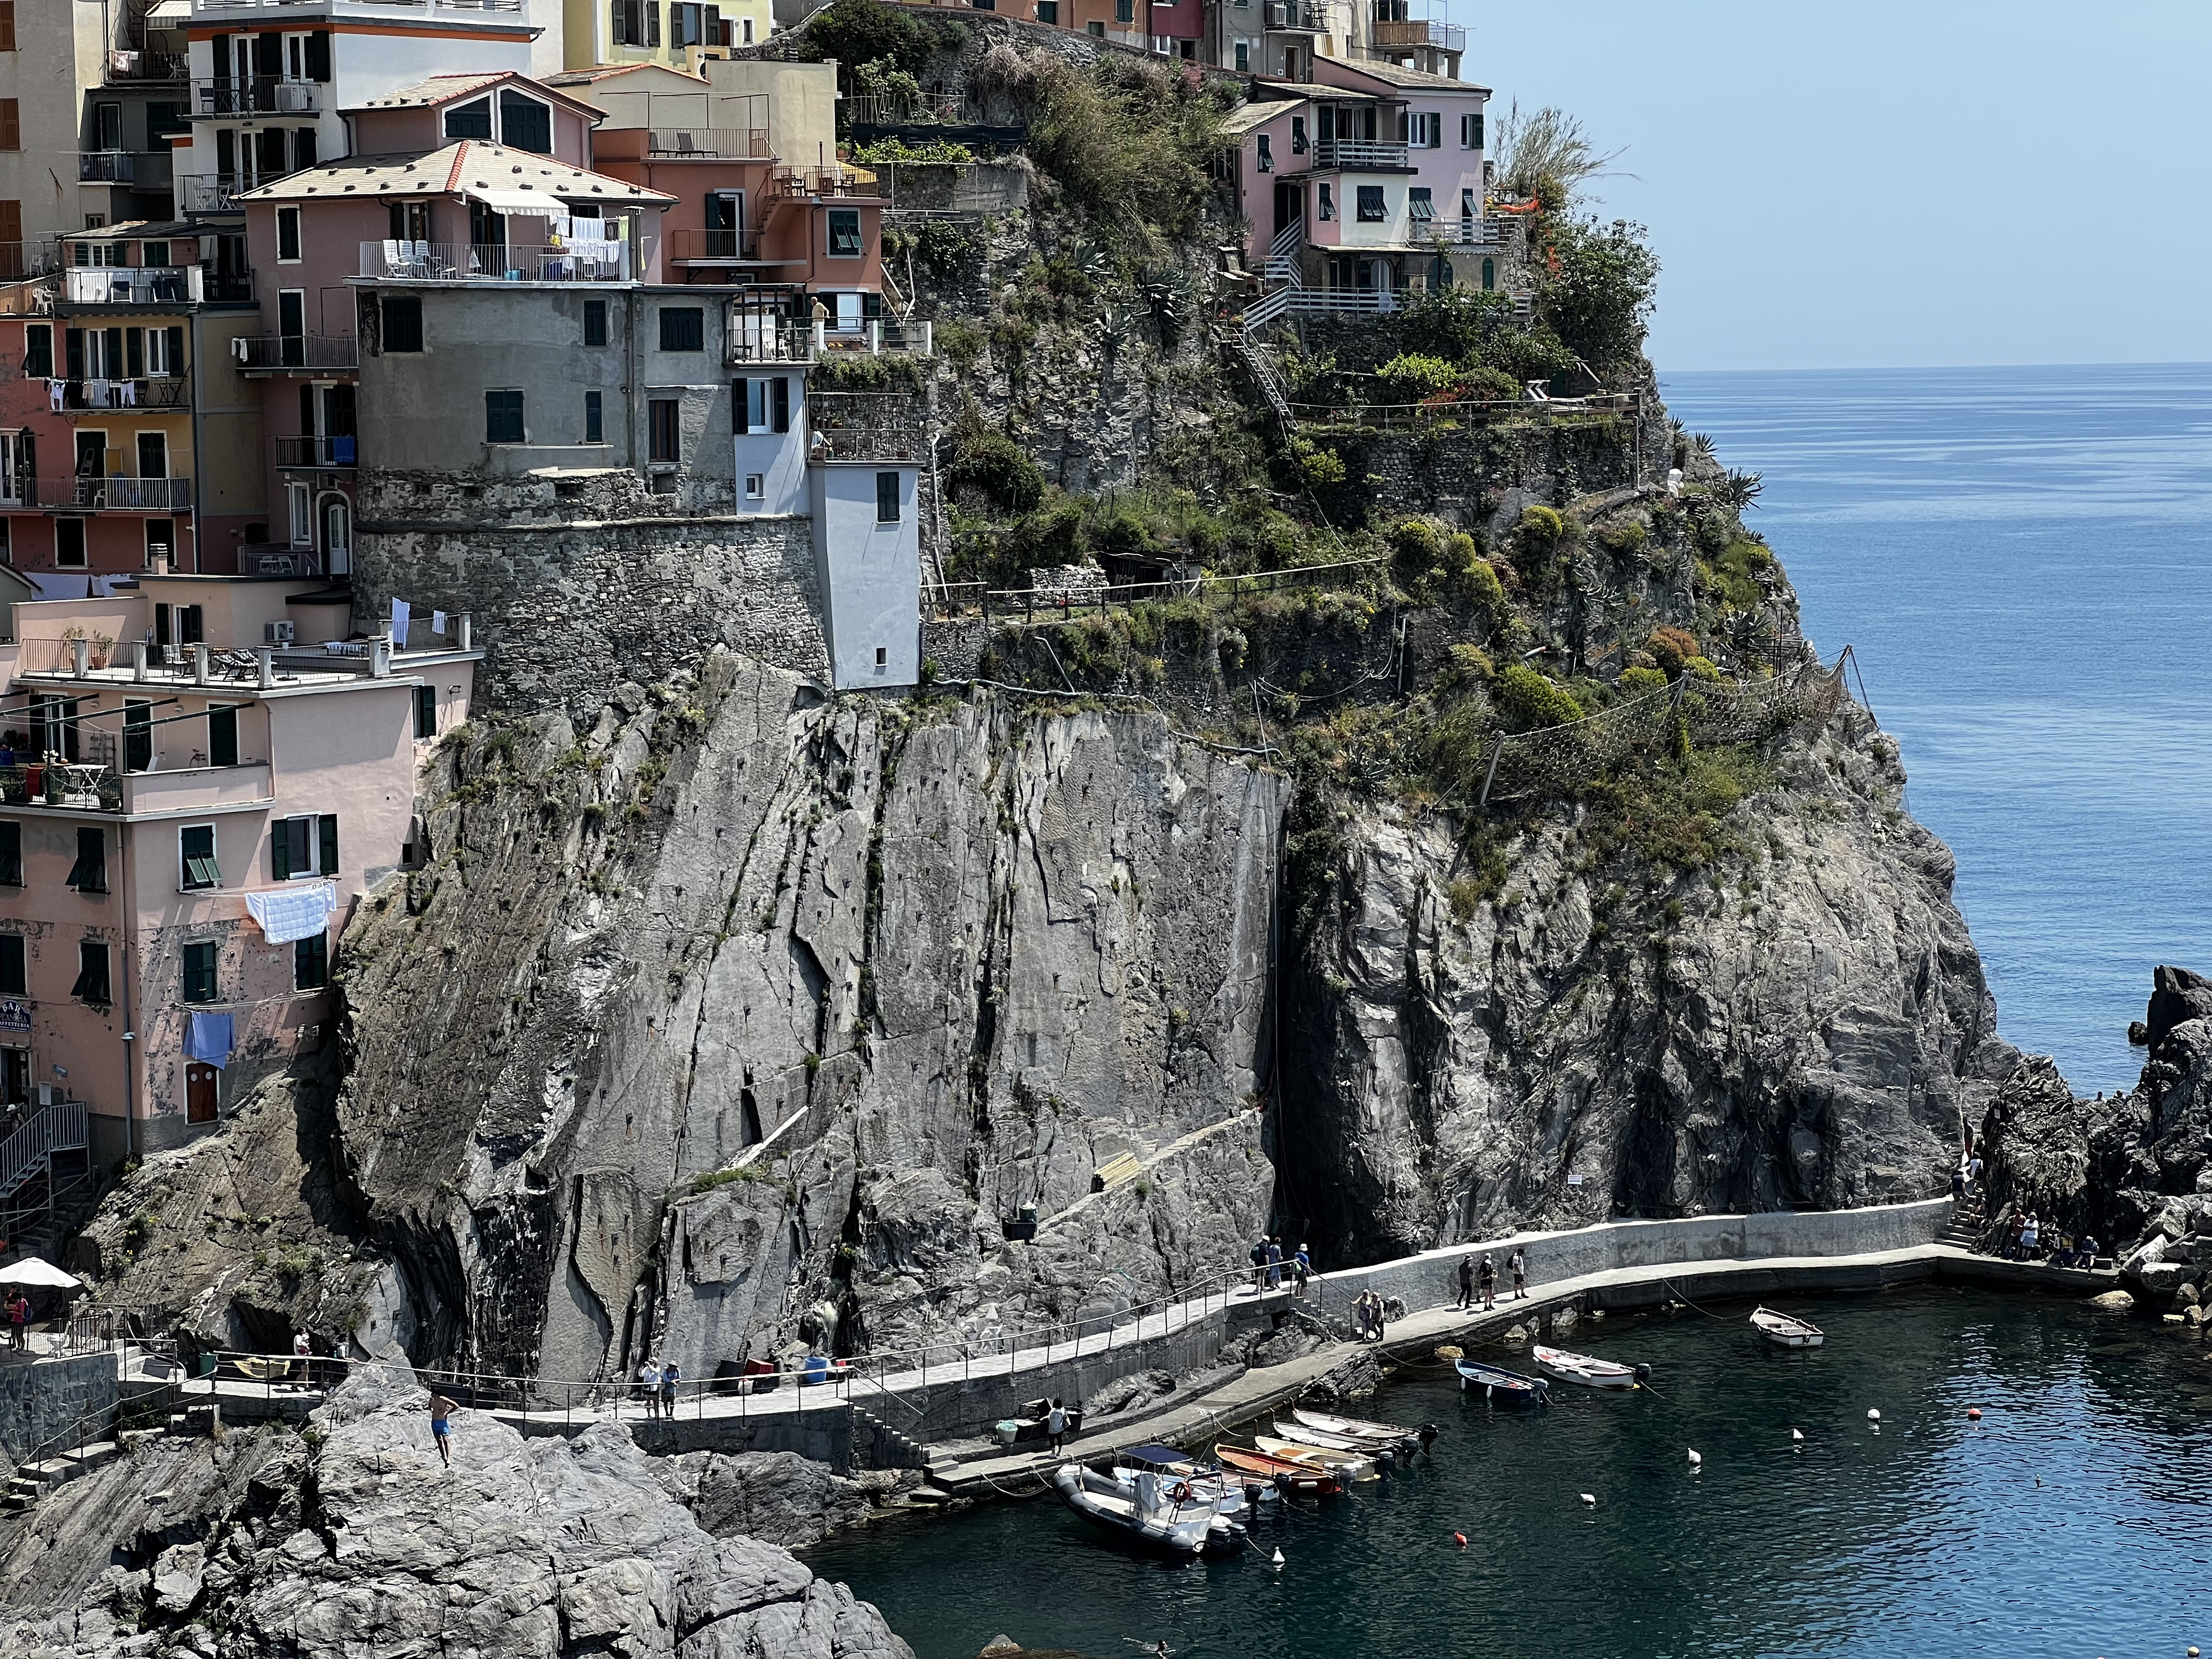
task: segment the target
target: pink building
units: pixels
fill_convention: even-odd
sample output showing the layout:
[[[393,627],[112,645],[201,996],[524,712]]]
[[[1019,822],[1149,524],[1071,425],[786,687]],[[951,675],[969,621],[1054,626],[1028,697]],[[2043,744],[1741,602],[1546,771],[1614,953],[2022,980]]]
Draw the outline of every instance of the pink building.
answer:
[[[182,1143],[270,1073],[323,1041],[331,947],[365,890],[407,860],[418,757],[441,733],[466,718],[477,660],[465,618],[452,618],[443,643],[394,653],[386,637],[348,641],[351,595],[309,580],[171,574],[157,569],[104,599],[19,606],[16,640],[0,656],[0,1095],[32,1110],[66,1103],[87,1115],[94,1170]]]

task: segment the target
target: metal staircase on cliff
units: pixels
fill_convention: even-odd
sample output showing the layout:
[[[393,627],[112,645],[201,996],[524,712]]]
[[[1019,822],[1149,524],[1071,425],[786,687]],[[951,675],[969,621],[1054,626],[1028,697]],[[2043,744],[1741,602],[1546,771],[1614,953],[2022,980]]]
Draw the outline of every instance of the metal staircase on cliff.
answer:
[[[0,1146],[0,1239],[6,1241],[0,1255],[51,1255],[89,1197],[93,1184],[86,1109],[82,1103],[65,1102],[39,1107]]]

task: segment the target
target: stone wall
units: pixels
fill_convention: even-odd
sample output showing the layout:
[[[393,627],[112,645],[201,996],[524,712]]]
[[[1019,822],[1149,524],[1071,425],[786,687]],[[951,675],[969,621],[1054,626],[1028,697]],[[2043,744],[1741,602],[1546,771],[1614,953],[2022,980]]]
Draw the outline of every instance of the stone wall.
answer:
[[[53,1442],[66,1435],[73,1447],[72,1425],[96,1413],[98,1423],[86,1426],[87,1440],[105,1438],[118,1399],[118,1370],[114,1355],[102,1352],[0,1367],[0,1450],[11,1466],[34,1456],[45,1457],[70,1448]]]

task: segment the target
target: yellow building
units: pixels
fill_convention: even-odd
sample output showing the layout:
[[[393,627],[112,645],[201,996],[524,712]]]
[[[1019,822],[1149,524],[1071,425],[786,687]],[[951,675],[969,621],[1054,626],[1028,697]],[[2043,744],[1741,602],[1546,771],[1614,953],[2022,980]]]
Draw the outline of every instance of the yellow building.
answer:
[[[573,71],[608,65],[653,63],[696,73],[699,64],[726,50],[764,43],[772,29],[770,0],[725,0],[712,5],[696,0],[566,0],[562,22],[565,68]]]

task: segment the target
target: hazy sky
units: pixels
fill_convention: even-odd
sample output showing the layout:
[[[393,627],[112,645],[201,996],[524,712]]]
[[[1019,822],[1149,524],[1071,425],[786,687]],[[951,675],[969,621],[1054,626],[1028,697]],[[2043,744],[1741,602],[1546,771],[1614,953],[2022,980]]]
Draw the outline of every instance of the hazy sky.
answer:
[[[1647,224],[1665,266],[1650,350],[1662,369],[2212,361],[2212,3],[2205,0],[1926,0],[1814,3],[1813,0],[1566,0],[1510,8],[1454,0],[1449,16],[1470,26],[1463,75],[1495,89],[1493,123],[1510,101],[1566,107],[1635,175],[1600,180],[1594,206]]]

